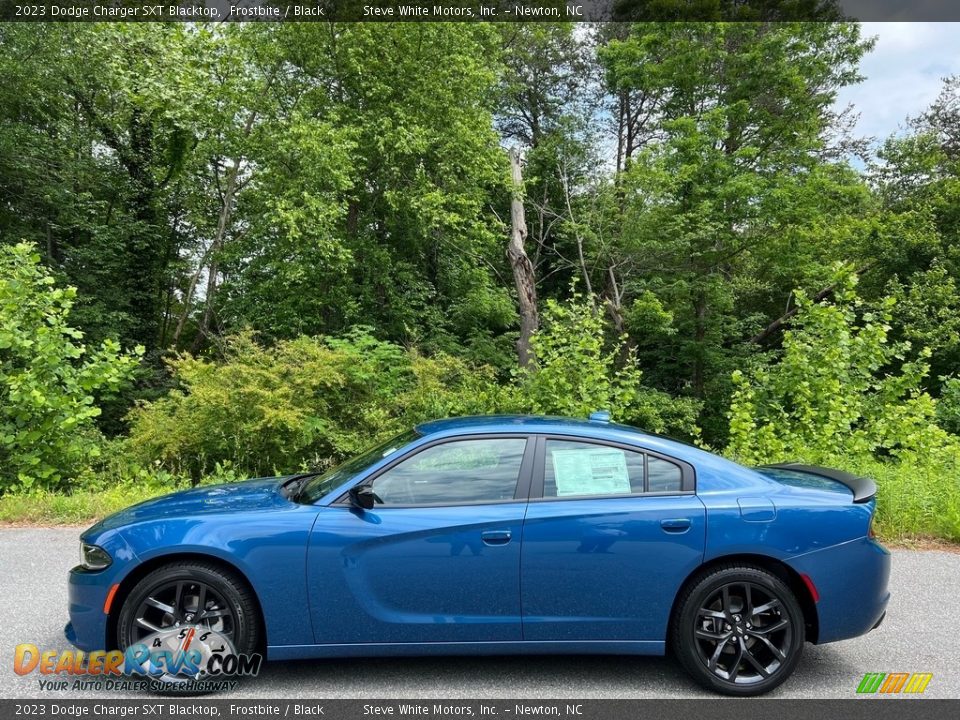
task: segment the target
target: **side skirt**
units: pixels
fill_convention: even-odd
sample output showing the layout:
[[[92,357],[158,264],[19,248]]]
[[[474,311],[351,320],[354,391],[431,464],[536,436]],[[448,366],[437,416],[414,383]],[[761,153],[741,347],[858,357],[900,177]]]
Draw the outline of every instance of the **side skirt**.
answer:
[[[270,661],[320,658],[433,656],[550,655],[584,654],[631,655],[665,655],[665,641],[605,641],[503,641],[464,643],[452,642],[420,643],[373,643],[271,646],[267,647],[267,656]]]

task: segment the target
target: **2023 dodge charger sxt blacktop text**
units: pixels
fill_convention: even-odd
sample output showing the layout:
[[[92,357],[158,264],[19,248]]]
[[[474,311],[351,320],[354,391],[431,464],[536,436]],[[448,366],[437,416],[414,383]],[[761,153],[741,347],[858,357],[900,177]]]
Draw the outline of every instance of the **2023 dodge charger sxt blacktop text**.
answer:
[[[70,573],[70,618],[66,637],[81,649],[125,648],[168,628],[195,627],[229,638],[239,653],[265,649],[268,659],[388,655],[554,653],[674,654],[698,683],[733,696],[762,694],[783,682],[797,665],[805,642],[826,643],[862,635],[880,624],[888,601],[889,554],[872,536],[875,484],[839,471],[794,465],[750,469],[688,445],[611,423],[603,412],[588,420],[508,416],[447,419],[426,423],[327,472],[197,488],[141,503],[97,523],[81,535],[83,562]]]

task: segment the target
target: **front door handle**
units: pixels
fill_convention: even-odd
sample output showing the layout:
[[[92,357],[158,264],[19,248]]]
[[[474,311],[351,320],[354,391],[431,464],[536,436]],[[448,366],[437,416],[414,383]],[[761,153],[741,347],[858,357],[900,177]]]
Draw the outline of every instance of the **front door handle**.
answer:
[[[484,543],[491,546],[502,545],[509,543],[512,537],[512,532],[509,530],[491,530],[482,532],[481,537]]]
[[[691,526],[691,522],[689,518],[676,518],[674,519],[664,519],[660,521],[661,528],[666,532],[671,533],[682,533],[687,531]]]

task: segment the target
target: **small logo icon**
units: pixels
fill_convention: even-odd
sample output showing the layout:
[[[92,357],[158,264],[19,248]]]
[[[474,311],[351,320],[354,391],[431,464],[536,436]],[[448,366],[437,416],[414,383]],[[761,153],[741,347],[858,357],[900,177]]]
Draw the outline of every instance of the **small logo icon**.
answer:
[[[859,694],[922,694],[932,679],[932,673],[916,673],[899,672],[895,673],[866,673],[855,691]]]

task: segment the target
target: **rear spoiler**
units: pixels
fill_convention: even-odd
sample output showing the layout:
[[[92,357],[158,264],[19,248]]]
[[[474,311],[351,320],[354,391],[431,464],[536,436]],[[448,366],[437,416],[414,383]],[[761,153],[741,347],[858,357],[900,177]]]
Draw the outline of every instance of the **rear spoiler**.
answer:
[[[824,477],[838,482],[849,488],[853,493],[853,503],[865,503],[876,495],[877,489],[875,481],[869,478],[854,475],[844,471],[828,468],[797,463],[768,464],[762,467],[800,472]]]

